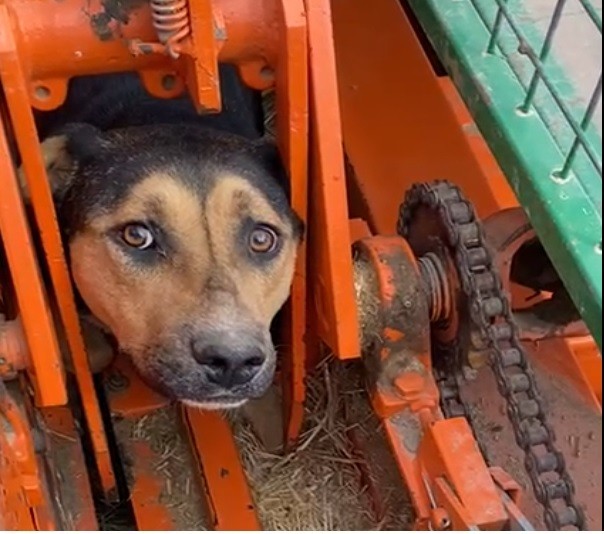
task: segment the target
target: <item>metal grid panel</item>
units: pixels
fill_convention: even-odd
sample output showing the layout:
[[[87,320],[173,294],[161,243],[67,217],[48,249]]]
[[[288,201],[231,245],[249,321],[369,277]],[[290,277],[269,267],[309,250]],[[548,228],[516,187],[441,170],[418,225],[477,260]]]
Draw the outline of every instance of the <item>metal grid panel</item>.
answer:
[[[601,348],[602,316],[602,183],[601,105],[602,85],[601,67],[602,39],[601,7],[587,0],[408,0],[494,153],[584,318]]]
[[[526,90],[526,95],[518,107],[518,113],[538,112],[548,126],[565,157],[561,167],[552,169],[552,173],[562,179],[567,179],[578,162],[580,152],[584,151],[590,171],[602,177],[601,143],[594,130],[598,126],[601,134],[601,103],[602,91],[601,58],[599,73],[593,72],[597,79],[574,80],[574,75],[580,74],[580,70],[594,66],[583,62],[581,46],[575,46],[582,41],[601,50],[602,23],[600,14],[590,0],[565,0],[549,1],[544,13],[540,16],[542,10],[534,8],[540,3],[520,3],[507,0],[472,0],[472,4],[491,34],[485,51],[490,54],[500,53],[507,59],[511,67]],[[576,26],[575,43],[566,41],[562,33],[562,21],[571,17]],[[579,67],[574,67],[568,60],[564,66],[556,56],[572,50]],[[577,94],[585,85],[585,81],[592,86],[588,99]],[[544,36],[540,30],[539,23],[547,19]],[[598,108],[600,121],[598,125],[593,122]]]

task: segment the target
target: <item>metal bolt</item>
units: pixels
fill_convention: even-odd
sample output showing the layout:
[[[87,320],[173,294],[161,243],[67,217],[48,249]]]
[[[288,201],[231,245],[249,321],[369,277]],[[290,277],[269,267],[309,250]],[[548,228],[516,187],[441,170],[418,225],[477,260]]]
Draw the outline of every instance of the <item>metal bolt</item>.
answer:
[[[109,390],[116,392],[123,390],[129,386],[129,381],[127,377],[120,373],[116,371],[111,373],[106,380],[106,385]]]
[[[177,81],[176,77],[172,74],[167,74],[162,77],[161,83],[164,90],[169,91],[173,90],[175,88]]]

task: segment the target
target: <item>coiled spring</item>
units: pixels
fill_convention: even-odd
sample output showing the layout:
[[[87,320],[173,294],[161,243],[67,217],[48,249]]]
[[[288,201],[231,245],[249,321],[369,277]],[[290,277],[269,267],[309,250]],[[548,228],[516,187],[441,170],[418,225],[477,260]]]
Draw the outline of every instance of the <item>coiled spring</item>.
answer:
[[[153,24],[158,36],[159,41],[165,46],[169,55],[175,58],[179,55],[178,44],[186,38],[190,33],[190,27],[187,0],[151,0],[150,5],[151,5]]]
[[[191,33],[188,4],[188,0],[150,0],[150,4],[153,26],[156,31],[159,43],[143,43],[139,41],[135,41],[131,42],[131,49],[134,54],[166,53],[175,59],[178,58],[182,50],[180,45]]]

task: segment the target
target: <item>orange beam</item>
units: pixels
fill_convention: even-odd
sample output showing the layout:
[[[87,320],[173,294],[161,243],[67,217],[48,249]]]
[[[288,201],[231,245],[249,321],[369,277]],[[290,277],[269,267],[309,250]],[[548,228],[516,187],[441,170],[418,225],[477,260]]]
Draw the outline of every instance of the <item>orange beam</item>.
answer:
[[[360,356],[359,329],[353,281],[352,263],[350,259],[350,238],[338,91],[329,0],[306,0],[306,9],[308,25],[310,78],[310,156],[312,179],[309,183],[309,242],[313,244],[308,254],[311,266],[309,298],[317,329],[316,333],[340,359],[356,358]]]
[[[280,0],[278,12],[280,52],[275,72],[276,105],[277,113],[277,139],[281,155],[290,180],[290,205],[306,225],[308,217],[308,82],[307,31],[303,0]],[[306,364],[308,348],[305,339],[307,324],[307,273],[306,240],[299,246],[290,299],[284,310],[284,352],[282,360],[284,399],[285,443],[291,445],[298,437],[302,423],[304,412]]]
[[[186,408],[183,415],[189,429],[193,445],[198,454],[198,458],[203,474],[208,495],[209,507],[213,515],[215,530],[242,531],[262,530],[256,514],[255,508],[229,424],[218,412]]]
[[[62,528],[67,530],[86,531],[98,531],[98,526],[85,459],[79,435],[70,409],[66,407],[52,407],[41,410],[49,443],[49,455],[51,472],[49,476],[53,481],[53,488],[58,488],[58,495],[50,494],[49,499],[61,498],[62,511]]]
[[[161,460],[158,455],[153,452],[147,443],[134,441],[130,445],[129,451],[132,464],[131,468],[134,475],[134,480],[130,491],[130,495],[138,529],[142,531],[174,531],[174,524],[170,513],[165,505],[160,504],[160,498],[163,486],[162,482],[157,473],[155,467]]]
[[[3,122],[0,119],[0,232],[14,284],[23,324],[32,356],[29,370],[34,376],[34,386],[39,404],[48,406],[64,404],[67,399],[60,353],[49,308],[47,303],[22,200],[20,190],[7,140]],[[2,22],[2,12],[4,8],[0,5],[0,75],[5,70]]]
[[[374,233],[390,234],[395,231],[398,208],[410,183],[446,178],[461,186],[477,206],[481,216],[517,203],[503,175],[493,163],[492,157],[465,108],[446,79],[437,77],[407,17],[398,0],[375,0],[369,4],[363,0],[332,0],[334,34],[344,141],[346,152],[354,172],[349,185],[352,216],[366,219]]]
[[[11,119],[24,170],[35,217],[41,235],[47,262],[72,359],[83,407],[103,488],[108,495],[115,489],[115,480],[101,415],[82,337],[69,273],[64,257],[62,243],[54,209],[54,205],[43,158],[39,146],[37,132],[29,99],[23,63],[19,56],[13,36],[11,22],[6,6],[0,5],[0,34],[4,37],[0,49],[0,73]],[[46,347],[29,347],[37,378],[46,377],[49,372],[47,355],[50,346],[52,357],[54,347],[51,343]],[[25,314],[32,315],[31,321],[45,320],[34,316],[28,302],[24,302],[20,309],[27,332],[28,325]],[[33,254],[30,239],[18,243],[27,254]],[[14,191],[7,206],[20,206],[21,202]],[[53,387],[62,386],[62,381],[53,377]],[[15,284],[18,290],[23,287],[23,280]],[[4,164],[9,165],[10,159],[1,158]],[[18,269],[10,268],[14,277]],[[14,189],[17,184],[12,180]]]

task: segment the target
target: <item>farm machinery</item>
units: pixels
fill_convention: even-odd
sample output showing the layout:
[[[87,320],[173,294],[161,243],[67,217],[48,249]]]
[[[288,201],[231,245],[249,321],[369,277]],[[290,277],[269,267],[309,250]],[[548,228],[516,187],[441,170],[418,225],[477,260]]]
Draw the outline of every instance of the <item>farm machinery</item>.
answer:
[[[601,66],[585,99],[576,93],[571,69],[555,62],[555,42],[571,0],[551,2],[543,27],[518,1],[490,0],[67,0],[0,0],[0,441],[0,526],[5,530],[311,530],[320,525],[306,517],[277,524],[258,478],[277,479],[277,469],[307,453],[313,442],[335,438],[326,429],[331,401],[352,417],[345,390],[331,387],[339,368],[358,366],[362,395],[396,472],[394,493],[404,495],[409,513],[388,525],[397,530],[531,530],[540,524],[553,531],[601,526],[601,360],[602,310],[601,132],[595,123],[601,96]],[[234,65],[245,84],[274,98],[275,136],[290,180],[292,206],[306,224],[292,287],[279,327],[280,359],[273,398],[249,408],[247,417],[260,445],[247,452],[232,416],[173,404],[145,385],[121,356],[100,375],[90,371],[33,114],[60,107],[75,76],[135,71],[151,96],[168,99],[187,93],[201,114],[221,110],[219,64]],[[369,435],[348,421],[343,432],[343,458],[327,461],[352,471],[370,518],[367,528],[384,527],[384,498]],[[600,447],[597,510],[585,509],[582,473],[594,471],[578,443],[581,431]],[[584,15],[601,51],[601,12],[587,0],[577,0],[575,8]],[[273,507],[291,518],[305,503],[280,490]],[[574,401],[546,402],[539,386],[553,379]],[[508,433],[485,424],[480,404],[493,404]],[[27,217],[17,175],[15,153],[22,164],[33,213]],[[326,405],[314,401],[313,379],[327,377]],[[559,439],[569,421],[578,421],[574,405],[587,423],[568,439]],[[337,469],[312,483],[311,499],[338,474]],[[254,476],[255,457],[272,458],[269,472]],[[470,388],[483,387],[481,402],[471,399]],[[69,350],[73,369],[65,370],[63,351]],[[319,412],[321,424],[309,429],[307,421]],[[534,502],[540,513],[528,513],[524,501]],[[328,520],[322,530],[344,529]],[[42,251],[37,255],[32,236],[39,237]],[[42,263],[50,274],[46,283],[40,275]]]

